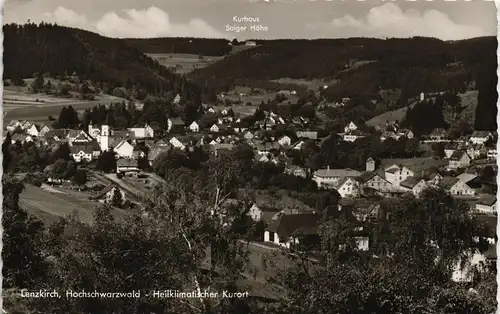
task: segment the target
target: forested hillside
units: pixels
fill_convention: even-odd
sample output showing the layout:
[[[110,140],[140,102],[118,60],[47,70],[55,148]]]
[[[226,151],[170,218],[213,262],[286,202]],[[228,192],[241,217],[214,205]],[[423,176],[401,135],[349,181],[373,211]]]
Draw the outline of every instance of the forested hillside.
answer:
[[[229,40],[223,39],[188,38],[157,38],[145,39],[127,38],[122,40],[129,45],[144,53],[172,53],[195,54],[209,56],[223,56],[229,54],[232,48],[229,44]]]
[[[88,31],[43,23],[39,25],[33,24],[19,25],[11,24],[3,26],[4,36],[4,78],[10,79],[33,77],[33,74],[42,71],[53,76],[76,73],[81,79],[91,80],[98,83],[104,88],[124,86],[129,80],[137,87],[144,89],[148,94],[161,95],[169,91],[181,94],[186,101],[195,104],[201,104],[201,94],[213,99],[214,95],[207,92],[203,93],[198,87],[179,75],[174,74],[138,50],[128,45],[120,39],[107,38]]]
[[[362,38],[311,40],[285,40],[259,41],[259,46],[230,56],[208,67],[194,71],[190,74],[193,78],[218,90],[228,89],[237,82],[265,81],[282,78],[303,79],[309,80],[323,78],[335,81],[321,94],[332,101],[343,97],[364,96],[372,97],[381,90],[401,89],[402,93],[398,107],[408,105],[405,101],[422,93],[448,91],[455,93],[476,88],[480,90],[477,111],[476,128],[496,129],[496,123],[492,117],[496,116],[496,76],[497,60],[496,52],[497,42],[495,37],[487,37],[448,42],[430,38],[415,37],[407,39],[378,39]]]

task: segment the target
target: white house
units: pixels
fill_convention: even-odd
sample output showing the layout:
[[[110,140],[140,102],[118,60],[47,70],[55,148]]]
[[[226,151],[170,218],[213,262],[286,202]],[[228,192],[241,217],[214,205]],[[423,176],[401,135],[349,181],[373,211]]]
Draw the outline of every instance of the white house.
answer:
[[[315,172],[313,176],[313,180],[317,183],[318,187],[330,188],[334,188],[340,184],[342,179],[349,178],[358,178],[361,174],[359,171],[350,169],[330,169],[329,167],[326,169],[320,169]]]
[[[403,129],[399,129],[397,133],[398,138],[402,137],[406,137],[408,139],[413,139],[414,137],[414,135],[412,131],[408,129],[404,128]]]
[[[181,100],[181,97],[178,93],[174,98],[173,103],[175,104],[179,104]]]
[[[448,168],[451,169],[456,169],[468,167],[470,165],[471,159],[466,152],[462,151],[456,151],[450,156],[449,160],[449,164]]]
[[[72,158],[78,163],[83,162],[90,162],[94,159],[98,158],[101,153],[100,147],[96,141],[89,143],[75,143],[69,147]]]
[[[193,121],[189,126],[190,127],[188,127],[191,132],[199,132],[199,127],[198,123],[195,122],[197,121]]]
[[[404,191],[410,192],[414,194],[414,196],[418,197],[427,186],[428,186],[427,183],[424,179],[420,179],[420,180],[414,177],[408,177],[408,178],[400,183],[400,188]]]
[[[29,129],[32,125],[32,123],[28,121],[24,121],[21,123],[21,127],[24,131],[25,130]]]
[[[6,129],[9,131],[14,131],[16,128],[21,127],[21,122],[18,120],[11,120],[7,126]]]
[[[474,196],[475,194],[475,190],[470,187],[464,182],[461,180],[457,178],[451,177],[444,177],[441,181],[441,185],[453,195],[460,196]]]
[[[136,139],[137,138],[141,139],[144,138],[153,138],[154,136],[154,130],[146,123],[144,127],[138,127],[130,128],[128,129],[130,133],[134,135]]]
[[[124,140],[123,140],[119,142],[113,149],[116,154],[117,157],[120,158],[132,158],[133,154],[134,148],[128,141]]]
[[[488,131],[474,131],[469,140],[471,143],[476,144],[485,144],[491,137],[492,139],[492,133]]]
[[[369,171],[364,173],[359,176],[358,180],[361,186],[367,187],[379,192],[383,193],[393,191],[394,189],[394,185],[381,176],[381,175],[374,171]]]
[[[251,131],[247,131],[244,135],[243,137],[248,140],[250,140],[254,138],[254,136],[252,132]]]
[[[254,203],[249,210],[247,214],[249,216],[255,221],[261,221],[263,217],[263,211]]]
[[[392,184],[396,186],[399,186],[401,182],[405,181],[408,177],[412,177],[414,176],[414,172],[410,169],[404,166],[401,166],[394,164],[390,166],[385,168],[385,179]]]
[[[299,237],[295,237],[294,233],[300,230],[301,236],[317,236],[317,232],[316,230],[319,223],[319,216],[315,213],[285,214],[279,215],[278,219],[269,224],[266,228],[264,234],[264,242],[272,243],[284,247],[289,248],[294,244],[298,244],[300,240]]]
[[[48,125],[45,124],[41,126],[39,132],[39,136],[43,136],[48,133],[51,129]]]
[[[495,195],[485,194],[486,195],[482,195],[476,204],[476,211],[477,211],[481,213],[491,214],[496,213],[496,197]]]
[[[217,124],[213,124],[210,128],[210,131],[215,133],[219,132],[220,129],[219,128]]]
[[[339,182],[336,186],[335,188],[342,197],[355,197],[359,196],[359,182],[351,177],[346,177],[340,181]]]
[[[36,125],[34,124],[33,124],[28,128],[26,129],[26,133],[32,136],[38,137],[39,135],[39,131]]]
[[[357,126],[351,121],[348,125],[344,127],[344,132],[347,133],[351,131],[357,130]]]
[[[174,137],[172,137],[169,141],[170,144],[175,148],[177,148],[183,150],[185,149],[185,145],[176,138]]]
[[[285,135],[279,139],[278,142],[281,146],[290,146],[291,144],[291,140],[289,136]]]
[[[356,129],[348,132],[344,134],[343,139],[345,141],[349,142],[353,142],[357,140],[366,136],[362,131]]]
[[[487,149],[487,158],[490,159],[497,159],[497,149],[496,147],[492,147]]]
[[[137,160],[133,159],[118,158],[117,163],[117,170],[116,168],[117,173],[136,172],[140,171],[139,167],[138,166]]]

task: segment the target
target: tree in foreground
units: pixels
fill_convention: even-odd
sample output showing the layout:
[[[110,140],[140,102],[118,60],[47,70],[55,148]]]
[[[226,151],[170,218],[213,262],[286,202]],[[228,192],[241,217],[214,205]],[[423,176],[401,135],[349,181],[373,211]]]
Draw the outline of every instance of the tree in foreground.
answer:
[[[140,290],[144,294],[153,290],[204,291],[241,291],[240,282],[247,260],[245,247],[238,240],[241,236],[233,232],[232,223],[241,213],[241,206],[226,207],[225,203],[237,178],[233,172],[222,171],[225,160],[221,159],[207,165],[195,176],[190,172],[184,174],[180,173],[155,191],[154,199],[147,202],[144,213],[133,213],[123,218],[114,218],[107,207],[96,212],[93,225],[82,224],[76,217],[63,219],[49,228],[45,241],[45,250],[51,261],[44,285],[62,291],[71,290],[75,291],[128,292]],[[30,305],[32,309],[62,313],[253,313],[251,301],[241,299],[179,298],[155,298],[141,294],[141,298],[51,298],[33,301]]]
[[[376,239],[370,243],[370,252],[356,251],[352,232],[354,224],[345,219],[329,220],[321,225],[322,247],[326,254],[321,265],[312,264],[305,259],[296,259],[296,266],[280,272],[275,281],[285,288],[285,296],[276,310],[282,313],[488,313],[494,300],[486,300],[451,281],[451,274],[456,263],[469,252],[485,249],[483,239],[475,240],[475,235],[481,234],[482,225],[469,215],[467,206],[455,200],[443,191],[431,189],[424,192],[421,199],[410,197],[388,207],[389,216],[375,229]]]
[[[19,206],[19,199],[23,189],[22,184],[10,178],[3,178],[3,206],[2,223],[4,228],[2,253],[3,265],[2,271],[4,288],[19,287],[29,287],[37,285],[44,280],[46,267],[41,248],[41,241],[43,233],[43,225],[41,221],[28,215],[28,213]]]

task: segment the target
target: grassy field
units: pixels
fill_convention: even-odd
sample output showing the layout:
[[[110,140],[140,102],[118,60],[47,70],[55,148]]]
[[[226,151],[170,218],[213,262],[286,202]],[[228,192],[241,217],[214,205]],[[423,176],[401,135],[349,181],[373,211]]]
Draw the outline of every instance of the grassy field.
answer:
[[[82,193],[78,196],[78,193],[69,193],[63,190],[59,192],[53,192],[27,184],[20,198],[20,206],[46,223],[49,224],[63,217],[70,215],[75,211],[78,215],[79,219],[83,222],[87,223],[91,223],[93,219],[93,214],[100,205],[99,203],[90,201],[86,195]],[[112,212],[118,216],[126,215],[126,211],[115,209]]]
[[[326,85],[332,85],[336,83],[336,81],[324,80],[317,79],[313,80],[298,79],[286,78],[279,78],[281,79],[276,79],[271,81],[274,82],[282,84],[290,84],[306,86],[308,89],[317,90],[321,87],[325,86]]]
[[[92,101],[74,99],[70,98],[64,98],[38,93],[35,94],[28,92],[27,87],[6,86],[4,91],[3,100],[3,105],[4,123],[8,123],[12,120],[28,120],[43,123],[49,122],[48,116],[56,118],[59,116],[62,107],[70,105],[81,114],[86,109],[91,108],[99,104],[108,104],[122,101],[123,99],[109,95],[104,94],[96,96],[96,100]]]
[[[408,107],[412,107],[416,105],[416,101],[410,105],[396,110],[386,112],[375,117],[369,120],[364,124],[374,127],[383,127],[387,121],[391,122],[398,121],[402,121],[405,117]],[[475,110],[477,103],[478,91],[468,91],[464,93],[459,95],[463,109],[463,110],[459,115],[459,117],[463,117],[468,119],[470,121],[474,121]],[[446,111],[445,113],[445,119],[446,117]]]
[[[241,104],[234,104],[229,106],[223,105],[215,106],[214,109],[219,110],[232,108],[235,113],[244,116],[252,115],[262,102],[266,102],[266,104],[268,100],[275,100],[277,92],[275,91],[266,91],[259,89],[259,93],[251,95],[251,88],[243,86],[235,86],[232,90],[225,94],[224,97],[219,96],[219,101],[224,101],[227,99],[231,101],[237,101],[241,100]],[[294,95],[288,96],[288,100],[293,103],[297,101],[298,97]],[[251,103],[251,105],[247,105],[247,103]]]
[[[365,124],[369,126],[376,127],[382,127],[385,125],[386,121],[392,122],[397,121],[402,121],[404,118],[408,109],[408,107],[404,107],[399,109],[391,111],[386,112],[375,117],[367,121]]]
[[[161,64],[168,68],[175,68],[175,72],[181,74],[185,74],[197,69],[205,67],[224,58],[225,57],[213,56],[200,56],[192,54],[183,54],[168,53],[164,54],[146,54],[150,57],[157,61]]]

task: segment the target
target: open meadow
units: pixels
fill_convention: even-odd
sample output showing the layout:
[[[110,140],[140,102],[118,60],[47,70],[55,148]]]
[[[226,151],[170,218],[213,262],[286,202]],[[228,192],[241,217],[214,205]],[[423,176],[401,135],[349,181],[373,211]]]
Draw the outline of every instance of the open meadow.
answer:
[[[27,120],[39,123],[45,123],[50,121],[48,117],[51,116],[55,118],[59,116],[62,107],[72,106],[77,112],[81,113],[85,110],[100,104],[106,105],[125,100],[121,98],[105,94],[96,95],[95,100],[81,100],[73,98],[66,98],[40,93],[32,93],[28,91],[27,87],[10,86],[6,86],[4,90],[3,99],[3,107],[4,123],[8,123],[12,120]]]
[[[167,53],[163,54],[153,53],[149,53],[145,54],[157,61],[162,65],[168,68],[175,69],[175,72],[179,74],[185,74],[195,70],[201,68],[208,66],[224,58],[225,57],[213,56],[204,56],[192,54],[185,54]]]
[[[26,184],[20,198],[20,206],[47,224],[54,222],[61,218],[72,214],[75,212],[77,213],[80,221],[87,223],[92,223],[93,218],[93,214],[100,205],[99,203],[89,200],[87,194],[83,193],[69,193],[65,190],[60,190],[56,188],[48,189],[41,188],[28,184]],[[128,212],[118,209],[113,209],[113,213],[118,216],[124,216]]]

